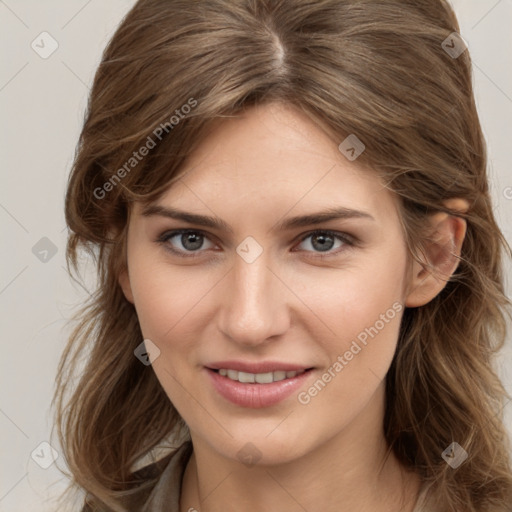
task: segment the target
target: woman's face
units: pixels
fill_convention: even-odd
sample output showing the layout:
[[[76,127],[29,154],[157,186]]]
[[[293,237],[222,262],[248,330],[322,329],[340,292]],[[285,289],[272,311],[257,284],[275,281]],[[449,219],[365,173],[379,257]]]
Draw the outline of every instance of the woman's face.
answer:
[[[357,427],[361,431],[382,428],[384,378],[394,355],[407,289],[407,251],[399,220],[396,198],[383,186],[375,173],[358,167],[357,159],[351,162],[332,140],[302,113],[280,103],[250,108],[243,116],[224,120],[201,144],[183,170],[182,177],[145,212],[138,203],[131,213],[127,243],[128,275],[120,279],[127,298],[135,304],[143,335],[161,351],[151,365],[172,403],[189,426],[193,437],[225,457],[273,463],[290,461]],[[208,224],[197,219],[181,219],[171,214],[178,211],[208,219]],[[175,230],[188,230],[188,234],[175,234]],[[314,220],[325,211],[325,220]]]

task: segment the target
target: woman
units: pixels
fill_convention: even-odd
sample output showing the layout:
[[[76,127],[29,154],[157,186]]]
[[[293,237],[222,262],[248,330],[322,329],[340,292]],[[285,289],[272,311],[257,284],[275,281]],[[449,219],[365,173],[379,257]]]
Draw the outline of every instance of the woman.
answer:
[[[508,248],[493,216],[486,173],[486,149],[473,96],[470,58],[451,7],[444,1],[254,0],[139,0],[125,18],[106,49],[96,75],[66,197],[66,216],[69,227],[68,261],[76,270],[81,249],[87,249],[97,263],[99,285],[72,335],[60,365],[56,391],[58,431],[74,483],[87,493],[83,511],[303,510],[405,512],[510,512],[512,485],[509,444],[501,416],[506,394],[492,367],[492,356],[503,345],[508,302],[503,292],[501,253]],[[68,393],[67,382],[80,370],[78,384]]]

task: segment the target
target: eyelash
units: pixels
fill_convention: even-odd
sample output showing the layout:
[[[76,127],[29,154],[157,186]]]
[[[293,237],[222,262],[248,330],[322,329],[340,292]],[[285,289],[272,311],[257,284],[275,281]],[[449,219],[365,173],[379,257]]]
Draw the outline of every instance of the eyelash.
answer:
[[[165,250],[184,258],[194,258],[201,257],[204,250],[199,250],[191,253],[187,253],[173,248],[168,244],[169,240],[179,235],[190,233],[199,235],[208,238],[207,233],[200,230],[188,229],[180,229],[178,230],[166,231],[157,238],[156,242],[164,246]],[[308,238],[320,234],[325,234],[342,241],[345,246],[352,247],[356,245],[356,239],[352,236],[345,233],[342,233],[329,230],[314,230],[303,235],[299,242],[301,243]],[[345,249],[342,247],[335,252],[327,252],[325,255],[319,252],[317,253],[313,251],[304,251],[307,252],[313,252],[317,255],[314,257],[322,259],[332,257],[337,255]]]

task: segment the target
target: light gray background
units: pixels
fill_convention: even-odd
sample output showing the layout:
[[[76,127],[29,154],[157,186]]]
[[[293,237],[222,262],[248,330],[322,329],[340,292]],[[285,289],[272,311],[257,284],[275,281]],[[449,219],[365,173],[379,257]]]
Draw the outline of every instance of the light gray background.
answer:
[[[0,213],[3,261],[0,272],[0,299],[3,353],[1,378],[0,415],[2,466],[0,476],[0,512],[53,511],[56,507],[52,501],[61,491],[65,482],[55,465],[43,470],[31,457],[34,449],[43,461],[49,452],[39,444],[49,440],[58,451],[59,447],[50,437],[52,418],[49,408],[57,365],[68,332],[65,325],[73,310],[86,296],[85,292],[69,280],[65,270],[64,255],[66,235],[63,207],[65,186],[82,122],[88,91],[103,49],[118,24],[135,1],[63,0],[0,0],[0,35],[2,51],[2,65],[0,73],[0,103],[2,126]],[[495,202],[495,212],[508,240],[512,240],[512,159],[510,149],[512,109],[512,35],[512,0],[452,0],[464,36],[474,61],[474,81],[478,106],[489,150],[491,183]],[[48,59],[42,59],[30,46],[42,31],[48,31],[60,46]],[[508,390],[512,394],[512,345],[509,341],[499,360],[499,371]],[[49,237],[58,252],[46,262],[41,262],[31,250],[42,237]],[[512,428],[512,402],[506,406],[507,424]],[[507,263],[507,277],[510,282],[511,266]]]

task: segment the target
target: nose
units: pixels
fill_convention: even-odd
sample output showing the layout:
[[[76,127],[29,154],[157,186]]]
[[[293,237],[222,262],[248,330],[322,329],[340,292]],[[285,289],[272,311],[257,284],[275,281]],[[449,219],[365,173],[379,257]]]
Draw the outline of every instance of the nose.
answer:
[[[289,327],[289,315],[287,302],[293,294],[278,276],[278,272],[270,268],[269,262],[265,252],[250,264],[236,254],[234,266],[225,278],[223,287],[219,289],[220,294],[219,328],[224,335],[237,344],[249,346],[256,346],[266,344],[286,332]]]

